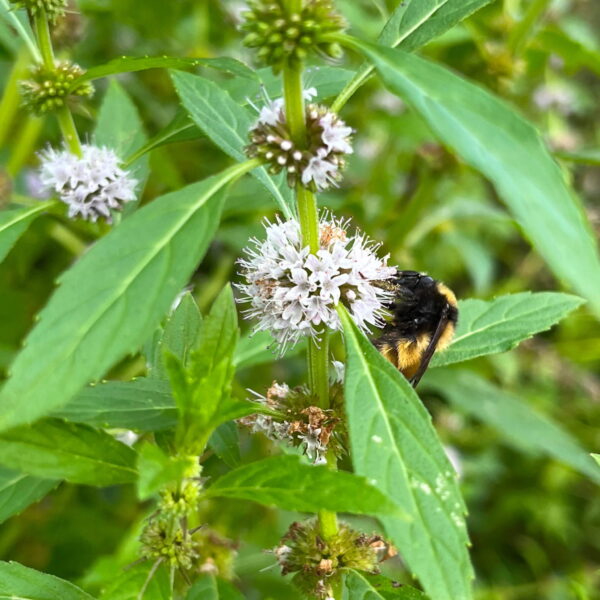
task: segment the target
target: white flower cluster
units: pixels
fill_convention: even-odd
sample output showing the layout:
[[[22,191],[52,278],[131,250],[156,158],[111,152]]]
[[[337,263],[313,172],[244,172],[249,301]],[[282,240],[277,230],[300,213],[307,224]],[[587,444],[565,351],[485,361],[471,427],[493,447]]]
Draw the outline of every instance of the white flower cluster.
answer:
[[[244,311],[245,318],[259,319],[255,331],[268,330],[280,344],[280,354],[304,336],[317,338],[323,325],[331,329],[340,329],[340,321],[335,308],[341,302],[346,306],[357,325],[367,332],[370,325],[382,327],[384,323],[385,305],[392,296],[377,283],[394,277],[397,269],[387,266],[388,255],[380,259],[376,253],[378,247],[361,234],[347,235],[348,222],[326,218],[320,224],[320,248],[316,254],[310,254],[309,248],[302,245],[299,223],[295,220],[282,221],[278,219],[275,223],[266,222],[266,241],[251,240],[253,246],[245,249],[247,258],[239,260],[246,283],[237,286],[245,295],[240,301],[250,303],[252,307]]]
[[[79,216],[94,223],[99,218],[103,218],[112,223],[111,210],[120,210],[124,203],[135,200],[135,187],[138,182],[119,166],[120,161],[116,154],[108,148],[89,145],[83,145],[81,158],[65,150],[58,151],[50,147],[40,153],[41,164],[40,171],[40,181],[47,190],[57,193],[61,201],[68,205],[68,217],[73,218]]]
[[[296,147],[292,141],[287,125],[283,98],[268,100],[261,109],[255,108],[259,113],[258,119],[250,133],[251,143],[247,150],[250,156],[258,156],[271,163],[271,170],[275,173],[283,169],[287,170],[289,183],[293,184],[298,176],[304,186],[322,190],[337,184],[341,176],[341,172],[345,166],[344,156],[354,152],[350,142],[354,130],[336,115],[325,107],[309,103],[318,94],[315,88],[310,88],[304,91],[304,98],[309,102],[306,108],[306,116],[308,145],[306,149]]]

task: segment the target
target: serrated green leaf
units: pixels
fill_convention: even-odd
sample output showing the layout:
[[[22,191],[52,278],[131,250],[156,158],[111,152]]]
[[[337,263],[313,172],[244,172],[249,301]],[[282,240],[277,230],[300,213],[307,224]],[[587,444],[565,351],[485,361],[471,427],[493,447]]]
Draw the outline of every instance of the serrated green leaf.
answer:
[[[406,379],[376,351],[373,345],[357,328],[345,311],[341,315],[344,328],[347,361],[346,365],[345,396],[352,459],[355,472],[368,478],[370,482],[403,508],[413,520],[408,522],[392,517],[381,517],[387,534],[398,548],[400,553],[429,595],[437,600],[467,600],[472,598],[471,581],[473,574],[467,550],[468,537],[464,522],[465,508],[456,480],[456,476],[431,423],[431,417]]]
[[[398,519],[405,518],[398,506],[392,502],[378,489],[370,485],[364,478],[345,472],[335,472],[324,466],[314,466],[301,462],[300,457],[292,455],[272,457],[239,467],[218,479],[206,492],[207,497],[224,497],[250,500],[267,505],[275,505],[286,510],[309,512],[317,512],[322,509],[350,513],[375,515],[396,514]]]
[[[172,76],[176,90],[183,104],[194,121],[220,149],[237,161],[245,160],[244,148],[249,142],[248,133],[255,120],[248,110],[238,104],[218,84],[199,76],[181,72],[173,72]],[[294,212],[293,194],[287,184],[283,173],[275,177],[270,177],[262,166],[256,170],[253,174],[273,196],[285,216],[290,217]]]
[[[495,429],[505,438],[507,442],[521,450],[544,454],[569,465],[600,484],[600,472],[586,450],[582,448],[578,441],[559,425],[518,398],[494,386],[476,374],[466,370],[437,370],[428,375],[424,384],[426,388],[433,388],[461,411],[476,418]]]
[[[111,381],[84,388],[64,407],[52,414],[73,422],[84,423],[97,427],[131,429],[137,431],[154,431],[166,429],[175,426],[177,419],[177,412],[169,382],[157,379],[140,378],[127,382]]]
[[[136,149],[143,145],[147,139],[144,129],[144,125],[134,104],[125,91],[117,81],[112,80],[103,99],[100,109],[94,135],[94,140],[97,145],[107,147],[115,151],[118,157],[123,161]],[[124,210],[126,215],[130,214],[138,206],[140,192],[148,176],[149,170],[147,157],[143,157],[127,167],[131,174],[138,180],[138,199],[134,202],[126,203]]]
[[[186,600],[243,600],[244,596],[230,583],[219,578],[209,575],[202,575],[187,592]]]
[[[589,300],[592,307],[600,314],[600,263],[595,241],[582,209],[566,184],[560,169],[548,152],[535,128],[506,103],[483,89],[461,78],[443,67],[402,51],[354,40],[355,45],[372,61],[388,88],[400,96],[423,117],[438,137],[468,163],[490,179],[534,246],[555,274]]]
[[[407,0],[398,4],[383,29],[377,41],[381,45],[393,48],[398,47],[408,52],[413,51],[445,33],[461,21],[493,0]],[[342,91],[332,107],[337,112],[345,103],[368,78],[374,69],[372,65],[365,64]]]
[[[15,562],[0,562],[0,597],[10,600],[94,600],[93,597],[69,582],[24,566]]]
[[[58,484],[58,481],[47,479],[43,479],[32,476],[10,469],[4,467],[0,467],[0,523],[14,515],[18,514],[30,505],[37,502],[42,498]]]
[[[91,81],[111,75],[128,72],[135,72],[144,70],[160,68],[165,69],[188,69],[192,67],[207,67],[230,73],[240,77],[256,78],[254,71],[239,61],[227,57],[215,58],[193,58],[160,56],[162,57],[122,57],[112,60],[107,63],[90,68],[80,77],[73,82],[72,88],[79,86],[83,82]]]
[[[186,365],[190,353],[197,344],[202,325],[202,315],[191,293],[186,292],[182,297],[177,307],[169,317],[164,327],[162,336],[158,343],[158,351],[161,355],[165,350],[172,353]],[[156,370],[151,376],[166,378],[166,371],[159,361]]]
[[[489,302],[476,299],[467,299],[459,302],[459,319],[456,334],[452,343],[445,351],[436,354],[430,366],[442,366],[467,360],[480,356],[508,351],[535,334],[547,330],[582,304],[583,300],[575,296],[553,292],[526,292],[501,296]]]
[[[55,479],[63,479],[70,482],[98,486],[104,486],[135,481],[136,477],[135,463],[136,453],[130,448],[106,433],[87,426],[70,423],[57,419],[46,418],[33,424],[14,428],[0,434],[0,463],[9,468],[14,468],[28,474]]]
[[[61,284],[41,313],[39,321],[27,338],[25,347],[17,357],[11,368],[11,376],[0,393],[0,430],[32,421],[64,405],[87,383],[102,376],[116,361],[138,349],[150,331],[154,329],[203,256],[217,228],[225,185],[257,164],[251,161],[233,167],[220,174],[161,197],[137,211],[93,246],[61,279]]]
[[[99,600],[172,600],[171,588],[168,571],[163,565],[159,566],[154,573],[150,573],[153,567],[153,562],[148,561],[128,569],[116,574],[110,585],[103,589]],[[140,592],[148,581],[144,594],[140,597]]]
[[[50,201],[46,202],[40,202],[32,206],[13,209],[7,209],[0,211],[0,262],[2,261],[19,238],[27,229],[34,220],[49,208],[55,205],[57,201]]]
[[[226,422],[217,427],[213,432],[209,440],[208,445],[225,464],[232,469],[240,466],[241,461],[238,430],[236,424],[230,422]]]
[[[149,443],[145,443],[138,449],[137,464],[138,477],[137,484],[138,497],[141,501],[147,499],[164,487],[168,485],[182,480],[185,475],[193,465],[187,456],[169,456],[162,451],[158,446]]]
[[[414,588],[407,585],[396,583],[383,576],[377,575],[368,575],[362,572],[351,570],[346,573],[344,587],[343,600],[427,600],[427,596]]]

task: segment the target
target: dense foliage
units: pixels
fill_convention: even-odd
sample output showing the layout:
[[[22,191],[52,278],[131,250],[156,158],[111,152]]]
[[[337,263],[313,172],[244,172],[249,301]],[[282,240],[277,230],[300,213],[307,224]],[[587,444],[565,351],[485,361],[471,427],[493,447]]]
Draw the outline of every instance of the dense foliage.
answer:
[[[600,187],[600,6],[589,0],[253,0],[246,5],[232,0],[0,0],[0,597],[77,600],[268,599],[594,600],[600,591],[600,468],[589,453],[600,452],[600,327],[600,262],[596,244]],[[378,353],[369,336],[377,327],[388,266],[426,272],[453,287],[461,311],[454,342],[435,357],[417,390]],[[335,255],[338,281],[314,280],[299,314],[290,295],[274,315],[263,311],[263,295],[284,275],[300,289],[318,250],[320,261]],[[329,305],[310,311],[309,295],[327,291]],[[280,249],[302,254],[301,261],[281,269]],[[359,258],[375,275],[356,274],[348,264]],[[323,226],[334,241],[323,242]]]

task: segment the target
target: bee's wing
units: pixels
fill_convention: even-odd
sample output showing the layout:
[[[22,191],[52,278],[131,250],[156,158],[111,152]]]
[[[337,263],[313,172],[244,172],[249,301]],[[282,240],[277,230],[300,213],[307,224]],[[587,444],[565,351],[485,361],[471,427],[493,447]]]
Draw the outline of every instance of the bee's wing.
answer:
[[[448,314],[449,308],[447,303],[443,310],[433,335],[426,349],[423,354],[417,371],[414,376],[410,379],[410,382],[415,389],[426,370],[435,352],[441,336],[448,324]]]

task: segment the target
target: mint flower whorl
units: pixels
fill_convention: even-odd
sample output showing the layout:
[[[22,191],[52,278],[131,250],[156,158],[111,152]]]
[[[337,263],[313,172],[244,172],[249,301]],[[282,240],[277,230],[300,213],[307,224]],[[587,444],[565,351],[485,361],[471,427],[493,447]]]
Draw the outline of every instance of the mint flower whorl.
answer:
[[[288,185],[293,188],[299,179],[305,187],[315,191],[320,191],[337,184],[346,165],[345,155],[352,153],[351,138],[353,131],[344,121],[326,107],[310,103],[306,107],[307,149],[300,149],[292,142],[286,119],[283,100],[279,98],[269,103],[261,109],[257,123],[250,131],[251,142],[246,149],[247,155],[252,158],[257,157],[269,162],[269,173],[276,174],[286,168]],[[310,100],[317,92],[312,87],[304,92],[306,98]]]
[[[119,167],[120,161],[116,154],[108,148],[89,145],[83,145],[81,158],[65,150],[58,151],[52,148],[48,148],[40,153],[41,164],[40,171],[40,179],[45,188],[58,194],[60,200],[69,206],[68,214],[69,218],[79,217],[94,222],[103,217],[108,223],[112,222],[111,210],[121,210],[124,203],[136,200],[135,189],[137,181],[130,176],[128,172]]]
[[[42,9],[45,11],[49,21],[53,23],[60,17],[64,15],[67,4],[67,0],[8,0],[18,8],[25,8],[32,16],[36,16]]]
[[[63,61],[56,64],[55,70],[48,70],[44,65],[37,65],[32,68],[30,79],[20,81],[19,83],[24,107],[28,110],[39,116],[60,108],[72,97],[91,97],[95,90],[90,82],[81,83],[70,90],[71,85],[86,72],[76,64],[68,61]]]
[[[302,244],[299,224],[296,220],[266,222],[266,240],[251,239],[252,246],[245,250],[247,258],[239,260],[246,282],[237,286],[245,294],[240,302],[250,302],[251,307],[244,312],[246,318],[259,320],[254,330],[268,330],[278,342],[281,354],[302,337],[309,336],[317,339],[323,326],[336,330],[340,328],[340,321],[336,311],[337,304],[341,302],[346,306],[357,325],[366,332],[370,326],[382,327],[384,323],[385,305],[392,296],[377,283],[395,276],[395,269],[387,266],[387,257],[379,258],[376,253],[378,246],[361,233],[347,234],[348,223],[327,217],[320,222],[320,249],[315,256]]]
[[[258,49],[257,56],[265,64],[272,67],[277,75],[286,65],[296,67],[312,52],[336,59],[341,57],[343,48],[338,44],[327,40],[325,36],[345,31],[346,22],[336,11],[332,0],[304,0],[301,13],[288,14],[284,0],[249,0],[249,10],[243,13],[244,21],[240,29],[247,33],[243,41],[246,46]]]

